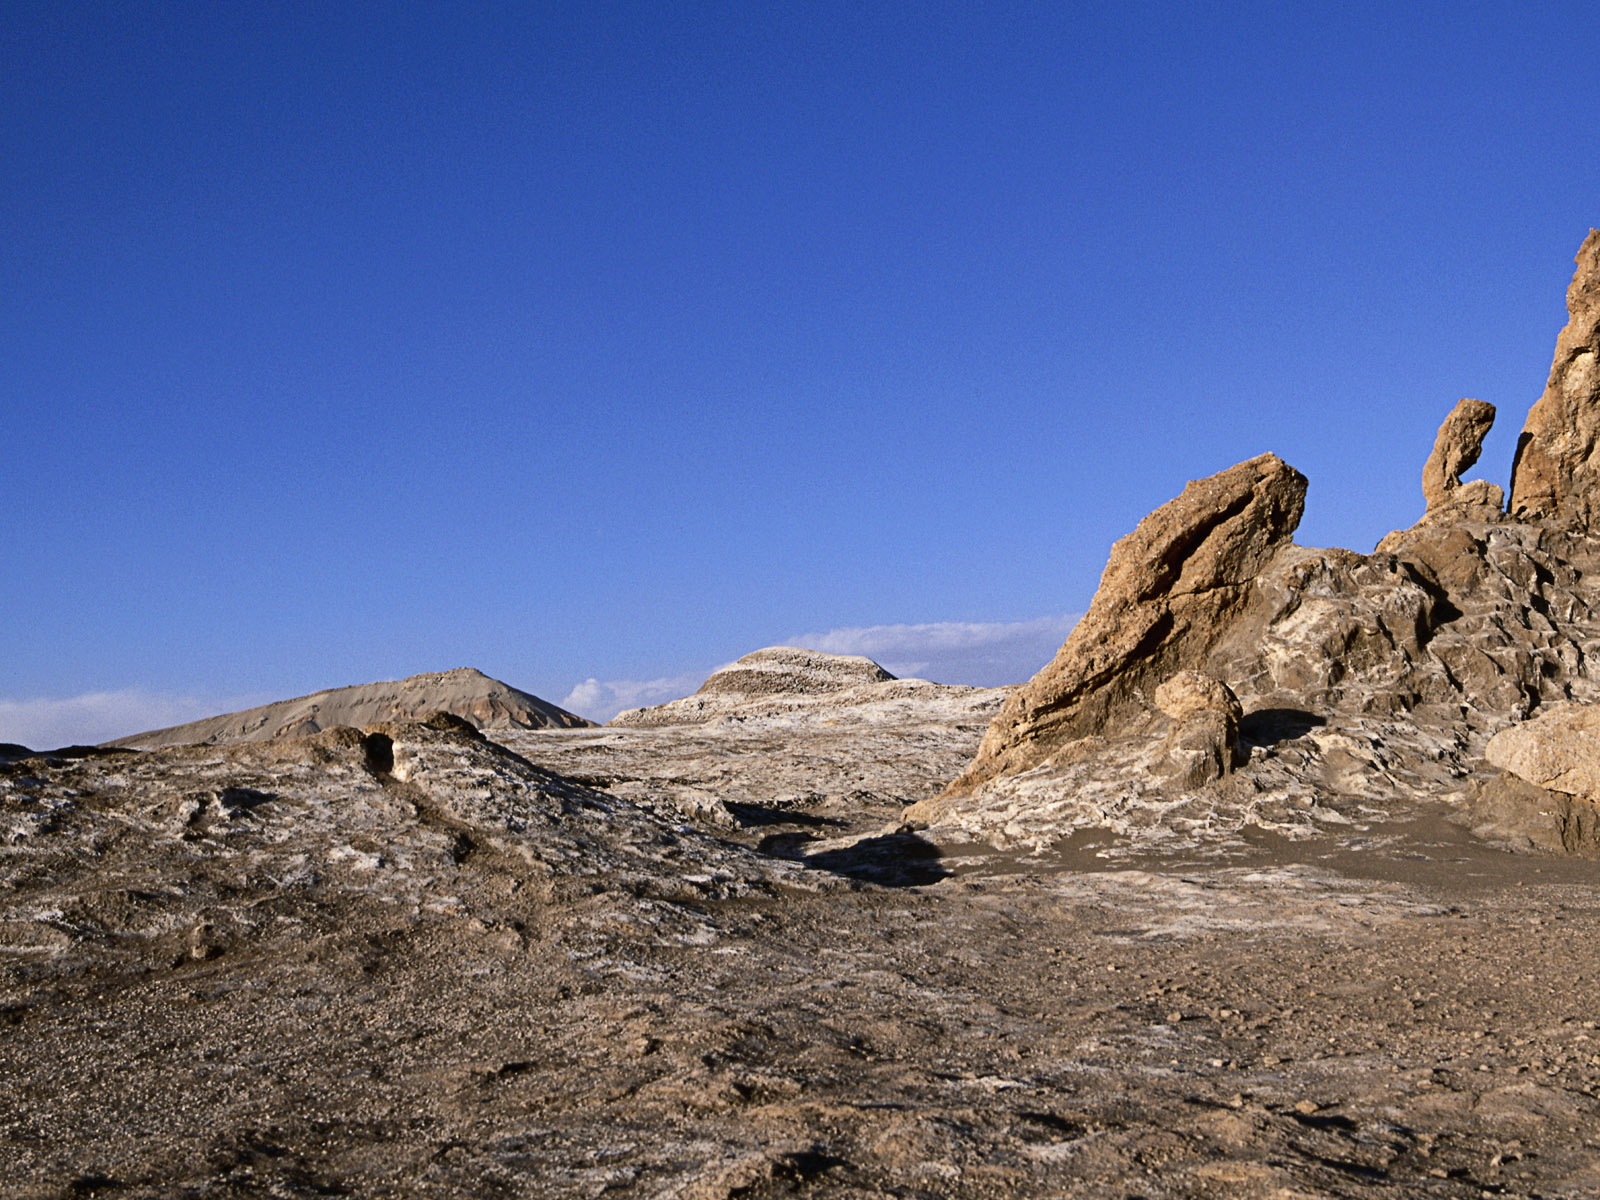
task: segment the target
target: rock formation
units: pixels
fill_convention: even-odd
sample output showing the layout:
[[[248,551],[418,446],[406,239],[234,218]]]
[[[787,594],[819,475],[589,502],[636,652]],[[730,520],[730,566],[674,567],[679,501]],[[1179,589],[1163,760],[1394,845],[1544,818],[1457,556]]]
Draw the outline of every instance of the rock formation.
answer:
[[[1559,335],[1546,389],[1529,413],[1518,444],[1511,477],[1510,512],[1520,519],[1583,532],[1593,530],[1600,515],[1600,358],[1600,231],[1591,230],[1576,256],[1577,267],[1567,293],[1568,323]]]
[[[1143,697],[1180,669],[1199,666],[1249,598],[1254,577],[1291,538],[1303,511],[1306,478],[1274,455],[1264,454],[1187,486],[1180,496],[1153,512],[1114,546],[1093,602],[1052,663],[1006,700],[969,769],[952,785],[952,792],[968,790],[997,775],[1018,773],[1042,762],[1070,741],[1101,732],[1120,719],[1147,711]]]
[[[265,741],[280,737],[305,736],[337,726],[367,726],[382,721],[415,720],[440,711],[462,718],[476,728],[566,728],[586,726],[592,722],[468,667],[412,676],[405,679],[340,688],[118,739],[106,745],[139,749],[189,744],[222,744]]]
[[[1304,479],[1267,455],[1190,486],[1116,545],[1089,613],[1055,659],[1004,704],[969,768],[940,796],[908,807],[906,820],[956,836],[1041,844],[1087,824],[1169,841],[1181,827],[1218,837],[1252,824],[1308,834],[1322,820],[1347,820],[1400,805],[1425,807],[1449,797],[1455,817],[1492,840],[1565,851],[1600,851],[1600,769],[1584,766],[1593,718],[1585,707],[1543,718],[1549,704],[1600,704],[1600,673],[1589,660],[1600,630],[1600,540],[1589,536],[1600,474],[1600,233],[1592,232],[1580,252],[1548,390],[1531,412],[1518,454],[1511,515],[1502,511],[1497,486],[1459,477],[1476,459],[1495,410],[1482,401],[1462,400],[1445,419],[1422,476],[1428,511],[1415,526],[1386,536],[1371,555],[1293,545]]]
[[[1459,476],[1477,462],[1483,441],[1493,424],[1496,412],[1493,405],[1474,399],[1462,399],[1440,427],[1433,450],[1425,464],[1422,479],[1422,488],[1429,512],[1454,504],[1485,504],[1498,510],[1504,503],[1503,491],[1497,486],[1486,481],[1475,481],[1463,487]]]
[[[1238,756],[1238,730],[1243,714],[1237,697],[1225,683],[1197,671],[1181,670],[1155,690],[1154,703],[1172,722],[1162,754],[1164,772],[1183,788],[1198,787],[1213,782],[1233,770]]]
[[[1589,705],[1560,706],[1503,730],[1488,741],[1484,759],[1496,770],[1481,780],[1471,796],[1465,819],[1479,836],[1516,846],[1600,858],[1600,707]]]
[[[1487,744],[1485,758],[1491,764],[1541,788],[1600,802],[1600,709],[1586,706],[1565,706],[1540,714],[1496,734]]]

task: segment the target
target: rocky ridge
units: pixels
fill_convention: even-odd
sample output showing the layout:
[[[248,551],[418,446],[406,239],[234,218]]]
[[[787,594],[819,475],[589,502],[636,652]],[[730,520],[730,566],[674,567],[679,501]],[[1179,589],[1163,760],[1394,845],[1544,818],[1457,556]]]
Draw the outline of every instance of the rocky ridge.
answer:
[[[458,668],[443,672],[419,674],[404,679],[332,689],[237,712],[116,739],[106,746],[144,750],[186,744],[228,744],[265,741],[285,737],[302,737],[339,726],[363,726],[386,721],[418,720],[438,711],[452,713],[479,729],[581,727],[592,722],[470,668]]]
[[[1578,252],[1576,270],[1567,293],[1568,322],[1559,335],[1546,388],[1529,413],[1518,442],[1511,475],[1510,512],[1514,517],[1581,532],[1593,530],[1600,513],[1600,400],[1600,232],[1592,229]]]

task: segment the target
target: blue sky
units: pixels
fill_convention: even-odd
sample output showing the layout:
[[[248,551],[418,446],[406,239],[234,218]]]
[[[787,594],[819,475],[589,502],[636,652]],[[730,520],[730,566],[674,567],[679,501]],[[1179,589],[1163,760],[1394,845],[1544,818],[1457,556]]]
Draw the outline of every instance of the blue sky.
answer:
[[[1504,483],[1517,428],[1544,383],[1576,246],[1600,216],[1600,90],[1590,9],[1577,5],[792,4],[274,5],[13,3],[0,7],[0,386],[6,456],[0,499],[0,740],[71,740],[338,685],[469,664],[555,701],[693,679],[752,648],[803,638],[873,649],[867,630],[932,676],[1028,675],[1091,596],[1110,543],[1191,479],[1273,449],[1312,479],[1301,542],[1363,549],[1420,514],[1419,472],[1440,419],[1463,394],[1501,406],[1481,472]]]

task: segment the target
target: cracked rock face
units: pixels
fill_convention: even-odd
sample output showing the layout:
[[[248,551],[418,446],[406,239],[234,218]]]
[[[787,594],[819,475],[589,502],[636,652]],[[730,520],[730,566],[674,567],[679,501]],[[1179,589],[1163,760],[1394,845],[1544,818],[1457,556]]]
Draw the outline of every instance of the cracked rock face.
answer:
[[[1511,478],[1510,511],[1514,517],[1578,531],[1594,530],[1600,511],[1595,492],[1600,485],[1600,231],[1591,230],[1576,257],[1577,266],[1567,293],[1568,323],[1559,335],[1546,389],[1529,413],[1519,442]]]
[[[1252,580],[1291,539],[1303,511],[1306,478],[1275,455],[1265,454],[1191,484],[1177,498],[1153,512],[1114,546],[1093,603],[1052,662],[1006,701],[968,770],[952,784],[951,794],[969,791],[997,776],[1018,773],[1037,765],[1074,740],[1097,733],[1118,719],[1141,716],[1148,710],[1141,697],[1178,670],[1199,665],[1249,599]]]

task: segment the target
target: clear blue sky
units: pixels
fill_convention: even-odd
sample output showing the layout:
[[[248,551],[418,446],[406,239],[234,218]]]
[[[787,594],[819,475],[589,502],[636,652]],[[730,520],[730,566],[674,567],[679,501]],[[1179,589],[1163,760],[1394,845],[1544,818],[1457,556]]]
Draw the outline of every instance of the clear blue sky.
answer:
[[[1270,448],[1312,479],[1300,541],[1365,549],[1421,513],[1418,476],[1439,420],[1463,394],[1501,406],[1482,472],[1504,483],[1515,434],[1547,371],[1574,251],[1600,212],[1600,79],[1591,6],[1450,4],[79,4],[0,5],[0,557],[0,740],[24,740],[30,706],[107,693],[200,707],[469,664],[558,702],[581,683],[691,677],[762,644],[863,626],[1034,622],[1086,606],[1111,542],[1188,481]]]

